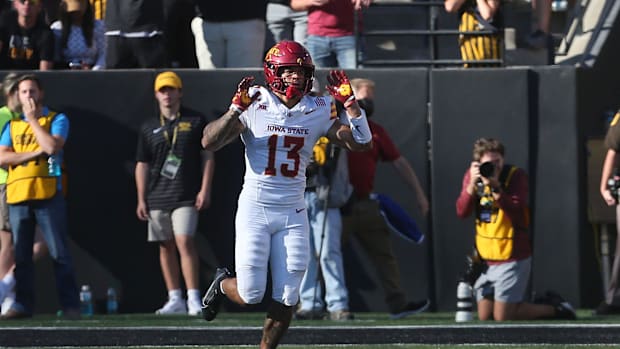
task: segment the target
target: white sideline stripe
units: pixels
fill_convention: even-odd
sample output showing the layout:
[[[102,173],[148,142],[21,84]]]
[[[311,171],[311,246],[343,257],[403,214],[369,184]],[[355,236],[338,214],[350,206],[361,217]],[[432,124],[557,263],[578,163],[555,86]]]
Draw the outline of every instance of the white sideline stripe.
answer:
[[[579,328],[590,329],[595,328],[620,329],[620,324],[567,324],[491,324],[487,325],[479,324],[428,325],[396,325],[362,326],[291,326],[290,329],[348,329],[353,330],[376,329],[408,329],[412,330],[461,328],[482,329],[480,328],[491,329],[506,328],[510,329],[525,328],[534,328],[538,329],[551,328]],[[0,327],[0,330],[39,330],[48,331],[71,330],[99,330],[103,331],[122,330],[193,330],[208,331],[231,330],[263,330],[262,326],[211,326],[207,327],[193,326],[134,326],[112,327],[108,326],[104,327],[80,327],[76,326],[68,327],[40,327]]]

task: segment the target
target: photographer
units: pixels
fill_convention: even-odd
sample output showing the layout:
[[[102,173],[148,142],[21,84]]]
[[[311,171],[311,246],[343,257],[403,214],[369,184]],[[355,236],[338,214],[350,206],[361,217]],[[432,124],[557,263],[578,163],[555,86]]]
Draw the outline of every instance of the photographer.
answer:
[[[475,216],[476,235],[475,239],[476,249],[488,267],[479,277],[473,286],[477,302],[479,319],[501,321],[557,318],[562,319],[575,319],[575,312],[571,306],[556,294],[549,292],[545,301],[550,304],[536,304],[524,302],[525,295],[530,275],[532,253],[529,232],[528,183],[527,175],[524,170],[504,163],[504,145],[497,140],[490,138],[481,138],[474,142],[473,153],[473,160],[463,179],[461,192],[456,203],[457,216],[464,219],[474,212]]]
[[[603,165],[600,186],[600,193],[608,206],[616,205],[616,230],[620,236],[620,206],[618,206],[618,186],[620,183],[620,178],[614,173],[614,169],[617,169],[616,161],[617,154],[620,149],[620,111],[614,117],[607,132],[605,139],[605,146],[608,148]],[[620,271],[620,241],[617,237],[616,242],[615,255],[608,287],[605,294],[605,298],[598,307],[594,311],[594,315],[609,315],[620,314],[620,290],[618,286],[618,282]]]

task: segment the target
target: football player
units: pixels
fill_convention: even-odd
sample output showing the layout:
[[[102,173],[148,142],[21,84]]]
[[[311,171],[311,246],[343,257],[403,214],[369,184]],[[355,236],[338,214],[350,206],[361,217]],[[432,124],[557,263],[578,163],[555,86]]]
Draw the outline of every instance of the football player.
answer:
[[[343,104],[344,109],[339,118],[332,100],[325,96],[311,96],[310,92],[313,85],[315,68],[309,53],[301,44],[293,41],[280,41],[267,52],[264,62],[265,86],[254,85],[254,77],[246,77],[241,80],[228,111],[204,128],[202,144],[205,149],[216,151],[240,135],[245,147],[246,170],[243,187],[239,197],[235,223],[236,229],[235,257],[236,278],[225,268],[218,268],[213,281],[203,299],[203,317],[209,321],[214,319],[225,296],[239,305],[257,304],[262,301],[267,284],[268,264],[271,268],[272,284],[272,298],[264,325],[260,348],[275,348],[290,324],[294,307],[299,301],[299,287],[309,259],[309,227],[304,198],[306,168],[317,140],[325,135],[333,142],[355,151],[368,150],[372,145],[372,138],[364,111],[358,106],[348,78],[343,71],[329,71],[327,89],[336,101]]]

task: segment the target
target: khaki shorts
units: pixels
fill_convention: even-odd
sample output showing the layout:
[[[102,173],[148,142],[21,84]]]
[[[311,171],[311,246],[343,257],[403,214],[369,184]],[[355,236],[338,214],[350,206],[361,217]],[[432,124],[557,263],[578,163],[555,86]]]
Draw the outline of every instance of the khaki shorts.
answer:
[[[175,235],[188,235],[193,236],[196,232],[198,221],[198,212],[196,208],[192,206],[182,207],[170,211],[156,210],[151,210],[149,213],[148,236],[148,241],[163,241],[172,240]]]
[[[6,199],[6,184],[0,184],[0,230],[4,231],[11,232],[11,229],[9,219],[8,205]]]

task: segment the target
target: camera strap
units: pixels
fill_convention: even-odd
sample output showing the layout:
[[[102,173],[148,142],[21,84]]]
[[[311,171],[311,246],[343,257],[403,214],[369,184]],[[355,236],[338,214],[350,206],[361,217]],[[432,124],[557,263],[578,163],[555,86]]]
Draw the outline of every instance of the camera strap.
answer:
[[[517,166],[506,164],[505,164],[500,172],[499,181],[503,185],[503,189],[505,190],[507,189],[510,182],[510,180],[512,176],[517,169]]]

